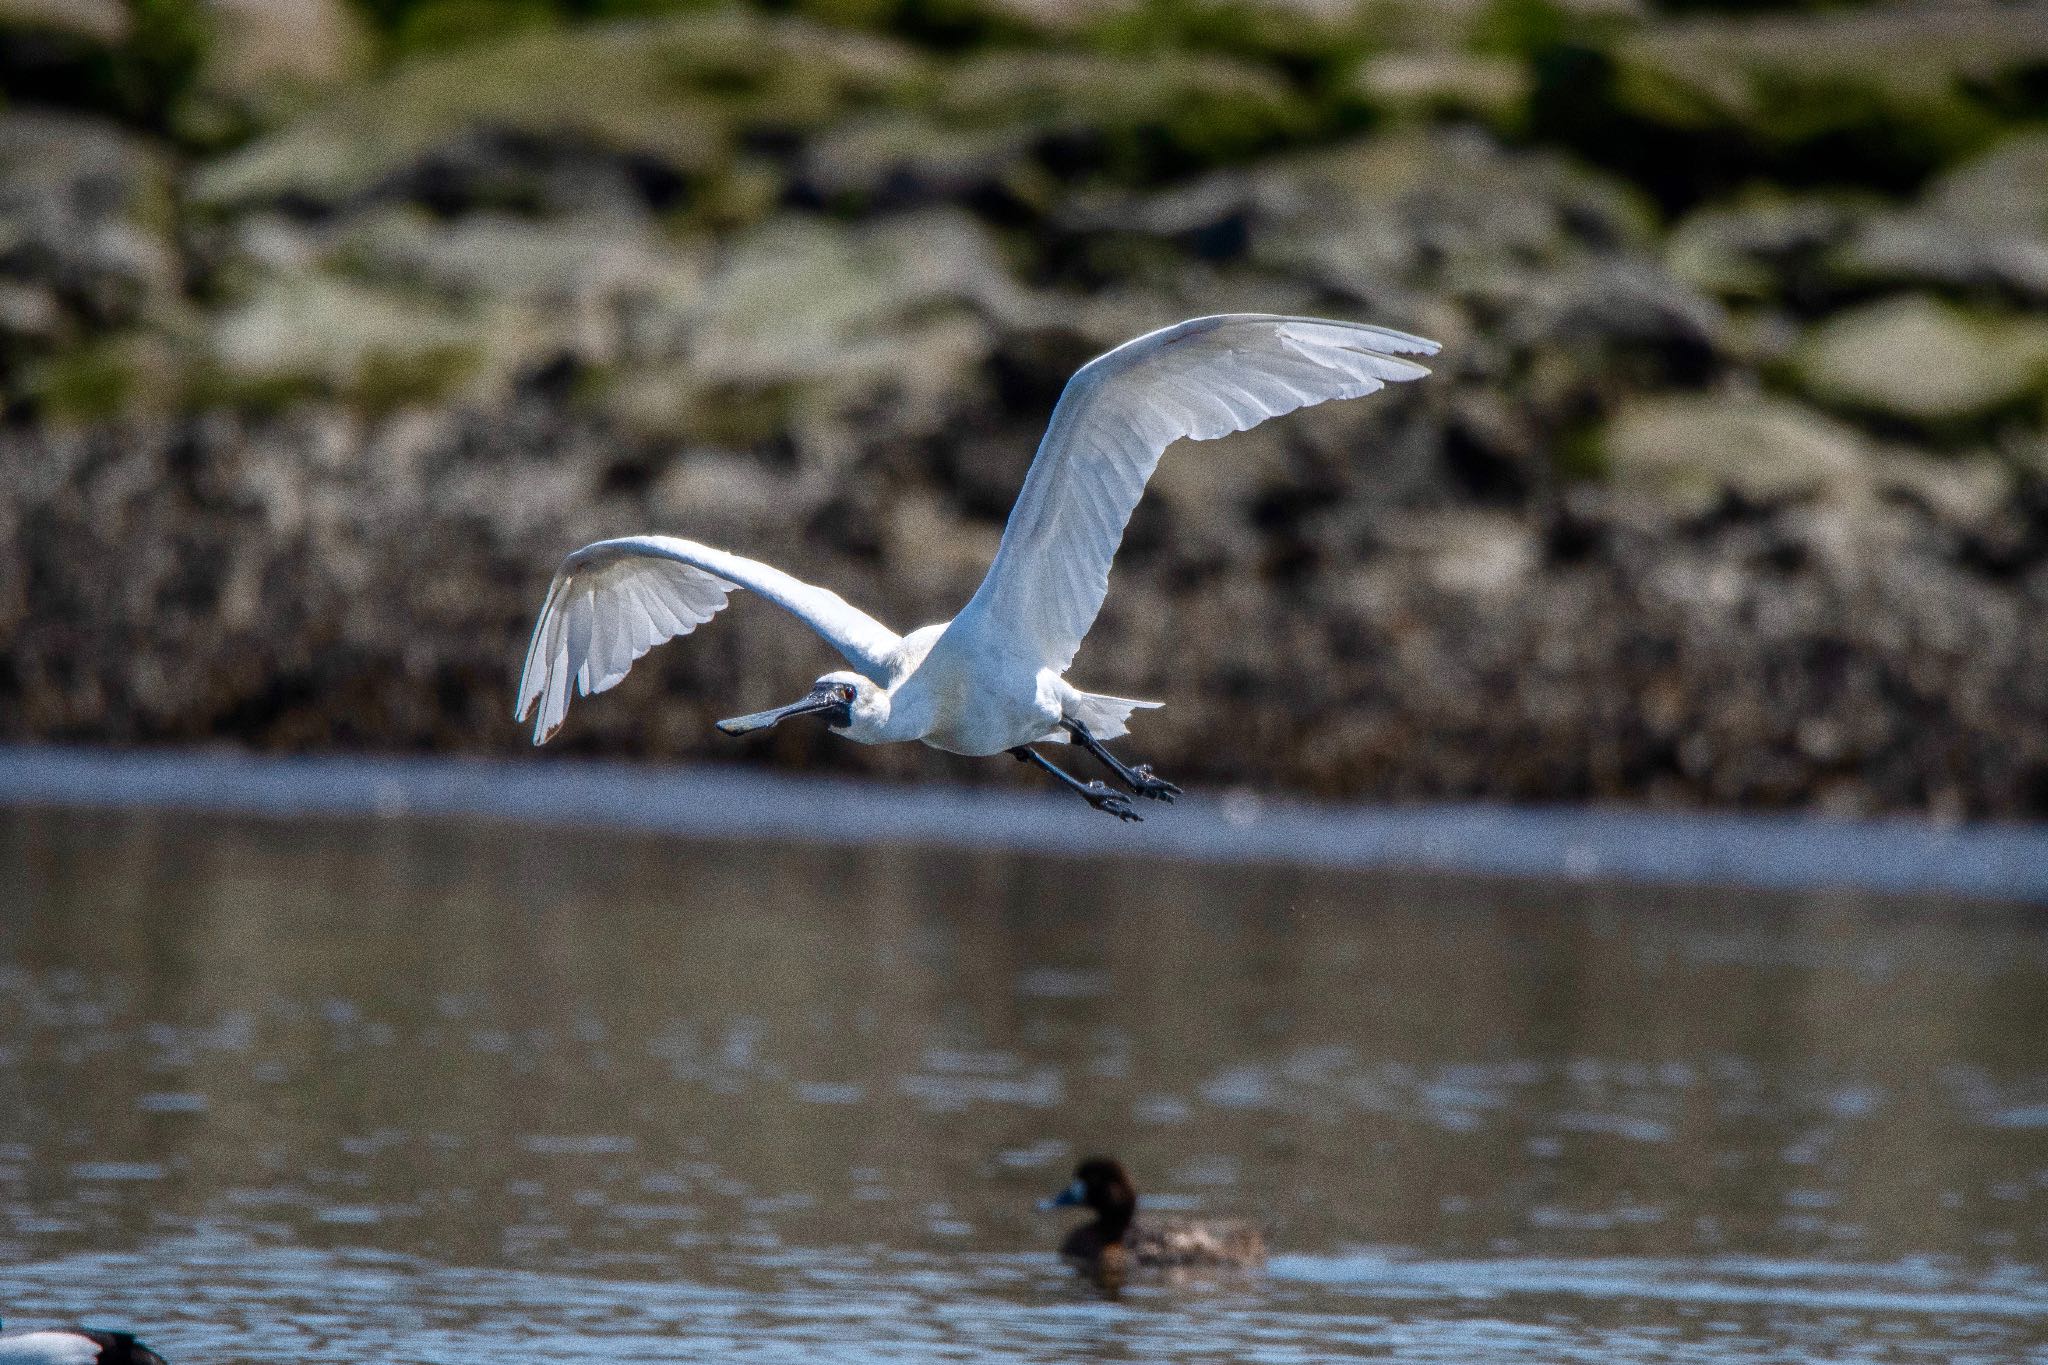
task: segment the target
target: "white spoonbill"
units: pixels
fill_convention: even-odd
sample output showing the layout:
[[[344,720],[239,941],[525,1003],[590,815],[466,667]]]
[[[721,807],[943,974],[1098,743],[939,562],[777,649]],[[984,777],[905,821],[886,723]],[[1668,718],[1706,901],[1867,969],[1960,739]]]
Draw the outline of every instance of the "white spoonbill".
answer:
[[[1069,380],[1053,412],[985,579],[955,618],[900,636],[833,593],[750,559],[677,537],[645,535],[599,541],[570,553],[553,578],[540,612],[518,686],[515,720],[537,710],[534,743],[544,743],[564,723],[572,682],[585,696],[610,689],[653,646],[690,632],[724,607],[735,588],[748,588],[803,620],[852,666],[820,677],[805,697],[787,706],[718,722],[733,737],[814,713],[845,738],[868,744],[915,740],[962,756],[1008,754],[1041,767],[1096,808],[1130,821],[1140,818],[1126,797],[1100,781],[1081,782],[1029,746],[1073,737],[1136,795],[1170,802],[1181,790],[1143,765],[1126,766],[1101,744],[1126,733],[1130,713],[1162,704],[1078,691],[1064,677],[1104,601],[1112,561],[1126,525],[1164,449],[1178,438],[1213,439],[1325,400],[1359,397],[1428,372],[1400,355],[1436,353],[1434,341],[1363,324],[1272,315],[1234,314],[1196,318],[1140,336],[1087,363]]]

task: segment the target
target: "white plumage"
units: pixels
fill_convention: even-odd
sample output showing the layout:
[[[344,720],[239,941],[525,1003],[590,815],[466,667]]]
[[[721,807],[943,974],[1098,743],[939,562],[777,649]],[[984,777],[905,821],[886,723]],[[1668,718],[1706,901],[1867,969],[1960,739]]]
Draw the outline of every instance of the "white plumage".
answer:
[[[38,1331],[0,1335],[0,1365],[96,1365],[101,1355],[101,1345],[82,1334],[59,1331]]]
[[[0,1333],[0,1365],[165,1365],[163,1358],[126,1332],[43,1330]]]
[[[1429,371],[1397,354],[1434,354],[1437,344],[1403,333],[1357,324],[1257,315],[1229,315],[1195,319],[1134,339],[1078,370],[1063,391],[1010,516],[996,559],[961,619],[1017,632],[1030,640],[1046,665],[1062,673],[1070,666],[1106,595],[1110,566],[1130,517],[1165,448],[1176,439],[1213,440],[1309,405],[1370,394],[1388,383],[1421,378]]]
[[[535,743],[551,738],[566,716],[571,686],[587,696],[613,687],[646,651],[711,619],[735,588],[751,589],[800,618],[844,657],[854,672],[829,674],[794,706],[720,724],[733,734],[808,712],[826,712],[835,731],[862,743],[916,740],[962,754],[991,755],[1045,740],[1080,739],[1139,794],[1170,799],[1179,789],[1110,758],[1094,741],[1122,734],[1130,711],[1159,704],[1079,692],[1063,679],[1104,600],[1112,563],[1126,525],[1164,449],[1177,439],[1211,440],[1308,405],[1373,393],[1388,383],[1421,378],[1428,370],[1400,356],[1434,354],[1437,343],[1386,328],[1306,318],[1236,313],[1193,319],[1141,336],[1093,360],[1072,377],[1057,404],[985,580],[959,616],[901,637],[833,593],[750,559],[679,538],[649,535],[602,541],[573,552],[558,570],[543,604],[520,680],[515,718],[535,717]],[[1133,819],[1128,803],[1100,783],[1081,784],[1052,769],[1100,808]]]
[[[584,696],[606,691],[623,679],[634,662],[656,645],[691,632],[728,605],[728,594],[739,588],[750,589],[800,618],[870,680],[884,683],[901,638],[828,590],[806,583],[762,563],[675,537],[647,535],[596,542],[571,553],[557,572],[542,607],[521,676],[516,720],[538,705],[535,744],[551,739],[566,715],[571,682]]]

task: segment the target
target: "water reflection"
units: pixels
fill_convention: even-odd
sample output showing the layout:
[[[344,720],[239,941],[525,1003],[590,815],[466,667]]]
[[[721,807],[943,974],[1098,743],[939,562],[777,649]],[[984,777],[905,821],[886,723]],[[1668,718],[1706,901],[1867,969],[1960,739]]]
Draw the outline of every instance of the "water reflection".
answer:
[[[880,849],[796,849],[403,822],[280,823],[0,813],[0,866],[15,870],[0,951],[0,1311],[145,1324],[171,1358],[474,1361],[476,1332],[518,1343],[514,1359],[1155,1358],[1174,1353],[1279,1361],[1371,1352],[1416,1359],[1752,1359],[1857,1340],[1940,1358],[2032,1339],[2048,1312],[2038,1266],[2048,1239],[2048,933],[2022,908],[1825,896],[1774,898]],[[1105,1303],[1050,1259],[1061,1229],[1032,1206],[1086,1148],[1122,1154],[1159,1208],[1262,1218],[1281,1259],[1253,1285],[1138,1286]]]

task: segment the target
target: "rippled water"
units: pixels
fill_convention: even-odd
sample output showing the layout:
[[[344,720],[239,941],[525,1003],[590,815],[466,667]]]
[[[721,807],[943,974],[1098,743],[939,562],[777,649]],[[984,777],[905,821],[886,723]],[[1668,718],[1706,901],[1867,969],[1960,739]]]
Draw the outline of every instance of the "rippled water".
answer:
[[[1655,891],[1001,853],[783,847],[416,821],[291,821],[0,809],[0,1312],[21,1325],[78,1320],[137,1327],[174,1361],[1048,1360],[1570,1360],[2015,1359],[2048,1337],[2048,924],[2035,909],[1956,901]],[[1279,1253],[1264,1276],[1094,1289],[1050,1256],[1064,1222],[1031,1209],[1095,1148],[1124,1155],[1156,1208],[1262,1218]]]

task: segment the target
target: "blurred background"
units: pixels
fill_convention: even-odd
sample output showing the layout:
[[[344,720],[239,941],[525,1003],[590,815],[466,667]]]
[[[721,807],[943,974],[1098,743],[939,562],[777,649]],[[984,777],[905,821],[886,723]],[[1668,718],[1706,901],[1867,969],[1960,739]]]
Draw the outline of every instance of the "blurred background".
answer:
[[[344,751],[518,751],[509,684],[549,573],[567,549],[607,534],[667,530],[757,555],[829,584],[899,628],[946,618],[973,591],[1060,385],[1092,353],[1182,316],[1233,309],[1325,314],[1408,328],[1445,343],[1431,380],[1168,456],[1137,515],[1075,680],[1093,689],[1168,700],[1131,742],[1178,780],[1353,799],[1491,797],[2028,817],[2048,803],[2048,6],[1605,0],[801,0],[753,5],[627,0],[0,0],[0,739]],[[605,702],[576,708],[561,748],[1015,782],[1015,767],[851,746],[798,726],[744,749],[710,731],[711,718],[779,700],[824,665],[814,640],[764,607],[651,657]]]
[[[2048,4],[1531,0],[0,0],[0,1316],[136,1328],[173,1362],[1076,1361],[2017,1360],[2048,1331],[2048,922],[2048,701]],[[510,691],[545,584],[565,551],[606,535],[665,530],[767,558],[906,628],[949,617],[978,583],[1055,398],[1076,365],[1138,332],[1219,309],[1360,318],[1442,340],[1432,378],[1167,454],[1128,535],[1076,683],[1165,702],[1125,744],[1193,793],[1127,828],[1065,799],[947,785],[1040,782],[1014,764],[846,744],[811,726],[736,745],[709,722],[787,699],[833,661],[805,629],[754,602],[644,662],[531,762]],[[1252,1217],[1279,1253],[1260,1277],[1140,1284],[1106,1299],[1051,1256],[1066,1223],[1030,1211],[1097,1149],[1130,1162],[1148,1211]],[[1384,863],[1549,872],[1548,879],[1390,873]],[[697,762],[899,778],[893,790]],[[1776,809],[1911,817],[1888,823],[1756,818]]]

